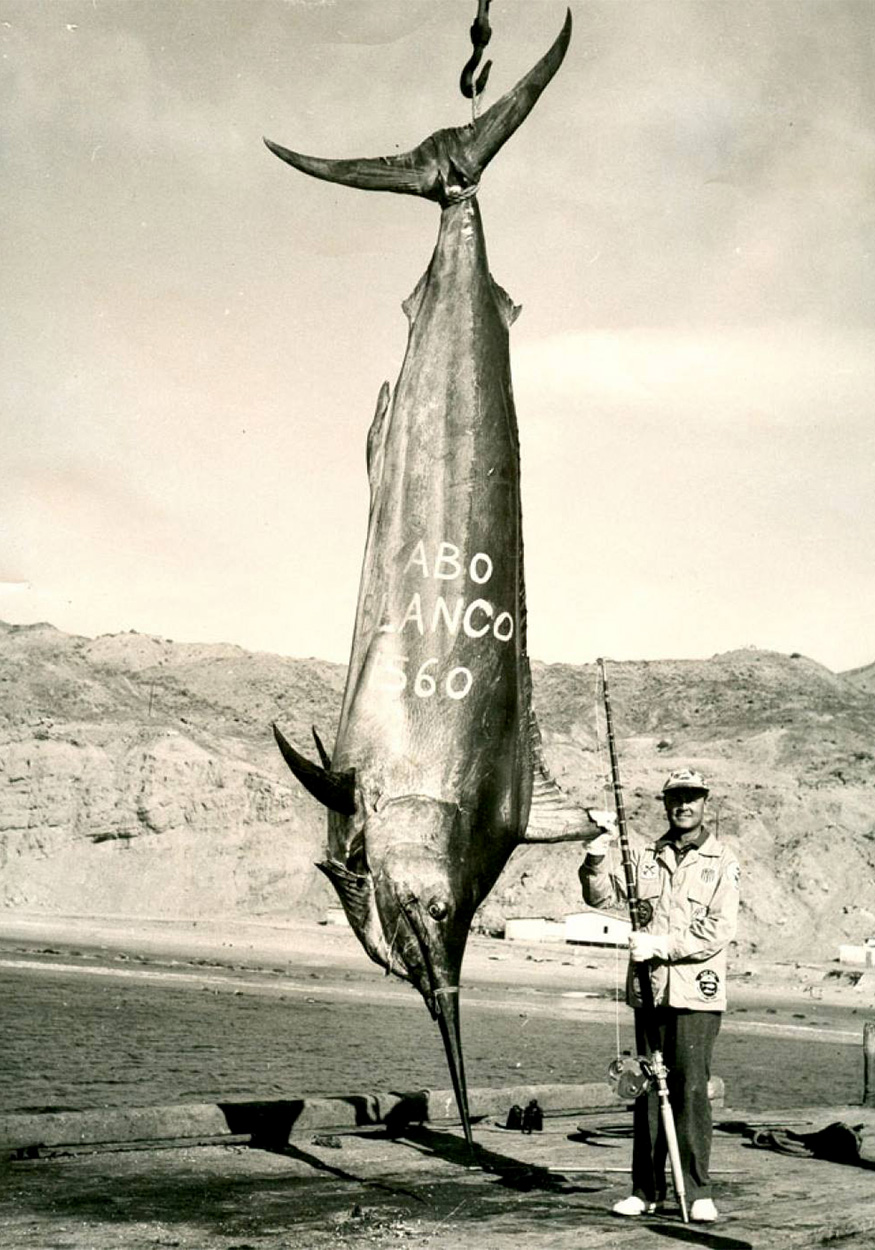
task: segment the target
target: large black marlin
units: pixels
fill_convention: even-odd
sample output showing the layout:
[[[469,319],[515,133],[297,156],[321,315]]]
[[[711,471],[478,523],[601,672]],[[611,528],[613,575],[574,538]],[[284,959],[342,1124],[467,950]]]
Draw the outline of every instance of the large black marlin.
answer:
[[[354,929],[371,959],[414,982],[440,1027],[466,1137],[471,1141],[459,1026],[458,993],[461,964],[472,918],[516,846],[527,841],[591,840],[599,831],[589,813],[565,797],[544,766],[534,714],[526,642],[518,434],[511,387],[508,331],[519,310],[490,276],[476,192],[481,171],[527,115],[563,60],[571,32],[571,14],[547,55],[506,95],[469,126],[438,131],[409,153],[377,159],[327,160],[305,156],[268,142],[270,150],[296,168],[317,177],[364,189],[414,194],[439,201],[441,214],[438,240],[429,268],[405,304],[410,339],[393,397],[384,383],[367,443],[370,515],[350,663],[335,749],[330,759],[317,736],[321,767],[302,757],[274,728],[282,754],[299,780],[328,808],[328,855],[319,866],[334,884]]]

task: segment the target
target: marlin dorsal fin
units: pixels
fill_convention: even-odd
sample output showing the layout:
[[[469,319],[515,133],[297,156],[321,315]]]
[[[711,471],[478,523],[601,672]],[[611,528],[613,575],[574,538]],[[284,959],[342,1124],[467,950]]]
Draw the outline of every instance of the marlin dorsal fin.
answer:
[[[541,735],[534,711],[531,712],[530,741],[533,769],[532,799],[528,824],[522,840],[526,843],[550,843],[568,841],[588,842],[598,836],[600,830],[589,815],[588,810],[569,796],[556,781],[544,760]]]

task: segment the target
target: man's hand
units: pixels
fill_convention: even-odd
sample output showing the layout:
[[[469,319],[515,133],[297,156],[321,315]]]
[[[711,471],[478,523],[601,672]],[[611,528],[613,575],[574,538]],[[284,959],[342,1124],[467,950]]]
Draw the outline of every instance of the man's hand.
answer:
[[[586,846],[586,854],[595,858],[603,857],[614,843],[617,836],[617,820],[616,815],[613,811],[598,809],[587,809],[587,815],[589,819],[600,831]]]
[[[591,808],[586,810],[587,818],[604,833],[609,833],[614,837],[617,832],[617,817],[615,812],[607,809],[597,809]]]
[[[641,962],[649,961],[655,958],[667,960],[669,939],[667,935],[654,935],[634,930],[630,935],[629,944],[632,961]]]

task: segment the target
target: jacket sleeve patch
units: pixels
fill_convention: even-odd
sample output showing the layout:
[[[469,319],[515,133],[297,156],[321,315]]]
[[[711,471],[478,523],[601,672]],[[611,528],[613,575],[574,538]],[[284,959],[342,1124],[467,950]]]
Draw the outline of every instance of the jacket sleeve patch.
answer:
[[[736,889],[740,889],[740,866],[737,861],[733,861],[729,866],[727,876]]]

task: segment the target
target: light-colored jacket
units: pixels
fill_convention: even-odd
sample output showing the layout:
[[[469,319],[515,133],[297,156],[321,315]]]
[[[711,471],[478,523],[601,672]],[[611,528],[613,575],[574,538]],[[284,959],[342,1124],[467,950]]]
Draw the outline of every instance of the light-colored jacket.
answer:
[[[631,853],[639,898],[652,904],[652,917],[642,932],[669,936],[668,960],[654,960],[651,965],[651,976],[656,1006],[709,1011],[725,1011],[727,947],[736,935],[740,873],[737,858],[710,833],[700,847],[689,848],[680,860],[668,836]],[[579,872],[585,903],[594,908],[615,908],[626,901],[625,876],[616,851],[598,860],[584,860]],[[630,962],[626,991],[628,1005],[641,1006],[634,970]]]

